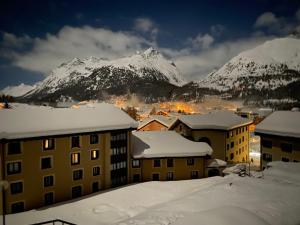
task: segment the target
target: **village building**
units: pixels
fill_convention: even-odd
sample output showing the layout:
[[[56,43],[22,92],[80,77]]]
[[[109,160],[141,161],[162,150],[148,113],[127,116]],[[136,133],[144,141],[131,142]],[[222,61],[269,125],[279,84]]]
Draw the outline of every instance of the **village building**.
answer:
[[[138,124],[123,111],[111,105],[102,103],[91,106],[87,105],[77,108],[61,108],[57,109],[46,107],[32,107],[2,110],[0,112],[0,133],[1,173],[2,187],[5,182],[7,187],[0,199],[1,213],[14,213],[32,209],[86,195],[100,190],[125,184],[129,182],[129,166],[131,138],[131,130],[136,129]]]
[[[260,123],[256,127],[255,133],[261,137],[261,156],[262,168],[266,167],[268,162],[274,161],[295,162],[300,162],[300,112],[296,111],[275,111],[269,116]]]
[[[198,142],[206,142],[212,147],[213,151],[212,158],[219,159],[230,163],[247,162],[249,159],[249,127],[252,123],[252,121],[241,117],[230,111],[217,111],[202,115],[198,114],[190,115],[181,115],[178,119],[169,129],[174,130],[188,139]]]
[[[212,153],[212,149],[206,142],[193,142],[183,137],[174,131],[146,131],[142,132],[132,132],[132,151],[131,158],[132,156],[131,169],[131,181],[134,182],[155,181],[178,180],[201,178],[205,177],[207,173],[206,168],[207,161]]]
[[[171,125],[175,122],[176,118],[174,117],[165,116],[161,115],[153,115],[148,118],[147,118],[140,123],[137,130],[140,131],[153,131],[168,130]]]

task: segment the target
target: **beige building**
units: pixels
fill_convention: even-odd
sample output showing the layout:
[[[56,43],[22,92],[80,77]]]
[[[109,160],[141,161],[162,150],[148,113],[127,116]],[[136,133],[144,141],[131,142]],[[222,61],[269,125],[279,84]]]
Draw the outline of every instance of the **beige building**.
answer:
[[[129,161],[131,130],[137,128],[137,123],[124,112],[109,104],[98,104],[93,107],[83,106],[77,109],[57,109],[41,107],[1,110],[0,115],[1,122],[0,131],[1,171],[1,180],[7,182],[8,186],[0,200],[1,213],[14,213],[32,209],[89,194],[107,188],[127,184],[129,180]]]
[[[131,178],[131,182],[157,181],[176,180],[192,179],[205,177],[206,171],[206,163],[212,153],[212,149],[207,143],[195,142],[186,139],[174,131],[146,131],[144,132],[133,132],[132,136],[131,172],[130,170]]]
[[[255,134],[261,136],[261,158],[262,168],[266,167],[268,162],[274,161],[295,162],[300,162],[300,112],[296,111],[275,111],[269,116],[259,124],[256,127]]]
[[[179,117],[179,119],[168,129],[174,130],[188,139],[199,142],[206,142],[212,147],[213,151],[212,158],[219,159],[228,162],[236,163],[241,162],[247,162],[249,159],[249,125],[252,124],[252,121],[241,117],[229,111],[216,111],[203,115],[184,115]]]

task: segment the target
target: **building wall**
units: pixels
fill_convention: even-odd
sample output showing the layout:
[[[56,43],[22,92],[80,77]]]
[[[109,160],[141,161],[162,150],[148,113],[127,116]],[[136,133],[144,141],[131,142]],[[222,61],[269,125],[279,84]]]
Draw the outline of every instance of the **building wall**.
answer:
[[[110,141],[111,135],[110,131],[105,133],[98,133],[99,139],[98,144],[90,144],[90,134],[84,134],[80,135],[80,147],[71,148],[71,136],[65,136],[55,137],[55,148],[52,150],[43,150],[43,139],[33,139],[21,140],[21,154],[7,155],[7,144],[5,144],[5,169],[8,162],[21,161],[21,173],[10,175],[6,174],[4,179],[11,183],[18,181],[23,181],[23,193],[11,194],[10,187],[6,192],[6,205],[7,213],[11,213],[11,203],[23,201],[26,210],[44,206],[44,194],[50,192],[54,192],[54,202],[58,202],[68,200],[72,198],[72,187],[77,186],[82,186],[82,195],[86,195],[93,192],[92,186],[93,182],[99,182],[99,188],[103,189],[111,187],[111,143]],[[41,169],[41,158],[48,156],[52,157],[52,168],[46,169]],[[50,187],[44,187],[44,176],[54,175],[54,185]],[[71,165],[71,153],[80,153],[80,164],[76,165]],[[83,169],[83,179],[73,181],[73,171],[77,169]],[[91,150],[99,150],[100,155],[98,159],[91,160]],[[100,166],[100,175],[93,177],[93,167]],[[128,166],[129,141],[127,141],[127,151],[126,160]],[[126,131],[127,137],[129,139],[129,131]]]
[[[140,181],[152,181],[152,174],[159,174],[160,181],[167,181],[167,172],[173,172],[173,180],[182,180],[191,179],[191,171],[198,171],[198,178],[203,178],[205,174],[205,168],[204,161],[205,161],[203,157],[190,157],[188,158],[173,158],[173,167],[167,167],[167,158],[156,158],[161,160],[161,167],[154,167],[154,159],[140,159],[140,168],[133,168],[131,162],[131,182],[133,182],[133,177],[136,173],[140,175]],[[187,160],[194,158],[194,165],[187,165]]]
[[[283,161],[283,158],[288,159],[290,163],[291,162],[300,162],[300,138],[293,138],[278,136],[266,135],[262,134],[258,134],[261,138],[261,157],[262,167],[265,168],[269,162],[274,161]],[[291,152],[283,151],[282,148],[282,143],[288,143],[293,145],[292,150]],[[268,147],[263,145],[263,141],[267,141],[271,142],[272,146],[273,147]],[[272,159],[270,160],[265,160],[265,154],[267,154],[271,155]]]
[[[156,131],[167,130],[167,127],[164,125],[155,120],[148,123],[148,124],[144,126],[137,130],[140,131]]]
[[[241,162],[249,160],[249,125],[245,126],[236,127],[236,128],[228,131],[218,130],[193,130],[188,127],[182,123],[178,123],[173,129],[177,132],[181,134],[189,139],[196,141],[200,141],[207,140],[211,146],[213,150],[212,158],[217,158],[226,161],[230,162],[235,163]],[[231,142],[235,143],[231,149]],[[227,146],[229,143],[229,148],[227,151]],[[233,158],[231,160],[231,154],[233,154]],[[244,136],[244,142],[242,138],[243,138]]]

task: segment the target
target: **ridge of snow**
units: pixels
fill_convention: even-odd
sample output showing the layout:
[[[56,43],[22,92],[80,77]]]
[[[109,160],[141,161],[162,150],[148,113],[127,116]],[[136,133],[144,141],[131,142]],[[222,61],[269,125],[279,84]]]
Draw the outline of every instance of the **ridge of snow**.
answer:
[[[35,87],[36,89],[36,85],[27,85],[23,83],[20,84],[15,86],[8,86],[1,90],[0,93],[7,95],[14,96],[12,97],[17,97],[21,96],[34,89]]]

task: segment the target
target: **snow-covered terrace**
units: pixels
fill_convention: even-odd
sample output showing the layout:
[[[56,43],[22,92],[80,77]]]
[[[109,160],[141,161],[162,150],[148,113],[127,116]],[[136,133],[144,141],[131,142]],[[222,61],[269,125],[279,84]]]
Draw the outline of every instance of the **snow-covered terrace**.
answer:
[[[179,134],[174,131],[144,131],[142,132],[133,132],[132,145],[132,156],[135,158],[145,158],[168,157],[182,157],[199,156],[212,155],[212,149],[207,143],[201,142],[194,142],[187,139],[183,137]]]
[[[245,125],[248,125],[252,123],[252,121],[241,117],[230,111],[217,111],[202,115],[184,115],[180,116],[178,120],[185,124],[192,129],[208,129],[227,130],[234,129],[234,128]]]
[[[11,139],[26,138],[57,135],[103,131],[123,129],[137,129],[138,123],[121,110],[112,105],[104,103],[100,103],[98,104],[87,105],[79,108],[61,108],[39,107],[22,107],[11,109],[0,110],[0,139]]]
[[[256,127],[255,133],[259,133],[273,135],[280,136],[284,136],[300,138],[300,112],[296,111],[275,111],[269,116],[259,124]]]

